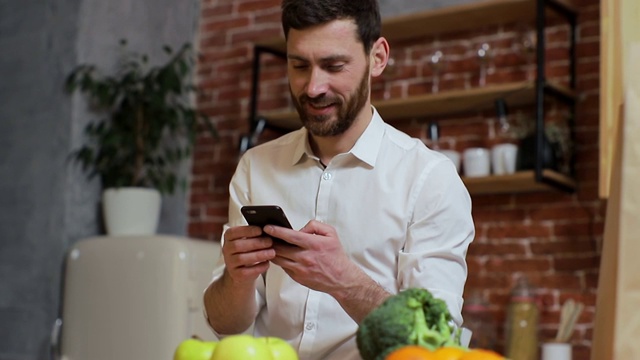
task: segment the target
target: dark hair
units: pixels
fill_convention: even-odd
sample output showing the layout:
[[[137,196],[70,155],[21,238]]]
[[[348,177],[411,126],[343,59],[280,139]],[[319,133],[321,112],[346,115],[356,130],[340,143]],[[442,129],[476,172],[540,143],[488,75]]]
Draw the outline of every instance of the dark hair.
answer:
[[[285,36],[287,37],[291,28],[298,30],[302,30],[313,26],[327,23],[334,20],[347,19],[352,19],[356,22],[359,39],[363,44],[365,53],[370,51],[375,41],[380,37],[381,19],[377,0],[283,0],[281,5],[282,13],[282,24]]]

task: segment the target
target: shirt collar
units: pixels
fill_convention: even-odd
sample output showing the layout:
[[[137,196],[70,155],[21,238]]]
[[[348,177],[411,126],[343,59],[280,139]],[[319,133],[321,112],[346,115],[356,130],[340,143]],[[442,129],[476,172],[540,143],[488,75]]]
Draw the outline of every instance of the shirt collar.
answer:
[[[372,106],[373,114],[371,121],[363,133],[349,152],[373,168],[374,165],[379,152],[384,133],[384,122],[378,113],[376,108]]]
[[[295,165],[303,160],[304,157],[313,157],[313,153],[311,150],[310,145],[308,139],[308,132],[306,128],[302,127],[302,128],[296,131],[298,132],[296,135],[297,139],[296,141],[296,145],[292,153],[292,165]]]
[[[372,167],[375,165],[375,161],[378,155],[384,133],[384,123],[376,108],[372,106],[373,113],[372,120],[349,152],[356,157],[367,164]],[[304,127],[298,130],[297,139],[297,144],[293,152],[292,161],[292,165],[299,163],[306,154],[306,157],[316,158],[311,149],[309,142],[308,130]]]

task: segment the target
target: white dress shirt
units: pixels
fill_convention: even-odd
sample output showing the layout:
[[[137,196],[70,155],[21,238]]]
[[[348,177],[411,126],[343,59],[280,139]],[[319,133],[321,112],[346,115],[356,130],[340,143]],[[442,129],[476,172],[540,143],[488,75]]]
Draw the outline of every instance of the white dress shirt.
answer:
[[[349,152],[335,156],[325,169],[310,149],[307,130],[303,128],[247,151],[241,159],[230,185],[229,221],[225,228],[246,224],[239,209],[244,205],[278,205],[284,209],[294,229],[300,229],[312,218],[332,225],[336,230],[346,252],[373,280],[392,293],[411,287],[424,287],[446,302],[456,324],[461,325],[462,294],[467,274],[465,258],[467,249],[474,236],[470,197],[452,162],[440,153],[430,150],[418,139],[412,138],[385,123],[374,108],[373,120]],[[248,332],[256,336],[275,336],[285,339],[297,349],[302,360],[328,359],[343,360],[360,359],[355,342],[355,334],[358,326],[333,298],[327,294],[311,290],[295,282],[278,266],[272,263],[269,269],[258,281],[256,297],[260,310],[254,325]],[[214,273],[214,280],[222,274],[223,259]]]

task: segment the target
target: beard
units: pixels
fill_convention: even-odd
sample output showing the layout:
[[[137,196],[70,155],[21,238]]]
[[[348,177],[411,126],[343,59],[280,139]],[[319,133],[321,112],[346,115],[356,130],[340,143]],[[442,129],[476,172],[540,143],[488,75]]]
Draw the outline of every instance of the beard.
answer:
[[[366,104],[369,96],[369,86],[368,65],[363,74],[358,87],[355,91],[351,93],[345,104],[340,97],[323,95],[313,98],[303,94],[297,98],[290,89],[292,99],[304,127],[306,127],[310,134],[315,136],[328,137],[340,135],[347,131],[355,121],[358,114]],[[305,109],[308,104],[317,107],[335,106],[338,109],[334,119],[334,114],[322,115],[311,115]]]

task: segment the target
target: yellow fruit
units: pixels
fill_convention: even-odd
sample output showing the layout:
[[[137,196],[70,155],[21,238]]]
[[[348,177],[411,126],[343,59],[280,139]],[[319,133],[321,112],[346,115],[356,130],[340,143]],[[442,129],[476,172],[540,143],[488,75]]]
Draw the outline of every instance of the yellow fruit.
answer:
[[[212,354],[210,360],[271,360],[272,356],[269,348],[265,342],[257,339],[250,335],[232,335],[226,337],[219,341]]]
[[[463,349],[456,347],[441,347],[434,351],[435,358],[438,360],[459,360],[466,351]]]
[[[433,352],[426,348],[420,346],[414,345],[408,345],[397,349],[392,352],[385,357],[385,360],[437,360]]]
[[[216,342],[206,341],[201,340],[196,338],[190,338],[182,341],[176,349],[172,360],[209,360],[217,344]]]
[[[497,353],[493,351],[484,349],[472,349],[460,356],[459,360],[504,360],[505,358]]]
[[[287,342],[283,339],[276,337],[259,337],[258,340],[264,342],[268,346],[272,356],[272,360],[299,360],[298,354],[294,348]]]

